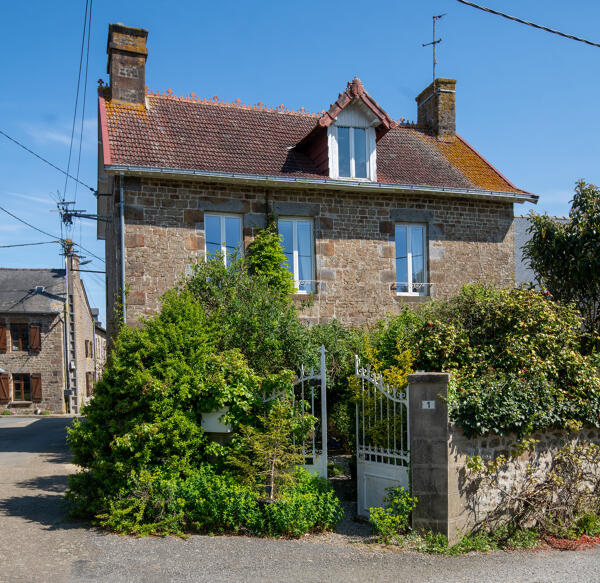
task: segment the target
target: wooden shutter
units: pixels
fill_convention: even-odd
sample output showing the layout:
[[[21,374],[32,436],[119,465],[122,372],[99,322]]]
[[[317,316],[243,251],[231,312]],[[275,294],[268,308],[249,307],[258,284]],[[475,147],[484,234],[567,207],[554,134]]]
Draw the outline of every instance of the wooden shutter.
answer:
[[[9,374],[0,374],[0,403],[8,403],[10,400],[9,377]]]
[[[86,396],[91,396],[92,383],[91,372],[86,372]]]
[[[6,353],[7,351],[8,342],[7,337],[7,327],[5,321],[0,321],[0,353]]]
[[[30,351],[32,352],[39,353],[41,350],[41,329],[40,325],[29,325],[29,335]]]
[[[42,399],[42,391],[41,374],[37,373],[35,374],[31,374],[31,382],[32,402],[40,402]]]

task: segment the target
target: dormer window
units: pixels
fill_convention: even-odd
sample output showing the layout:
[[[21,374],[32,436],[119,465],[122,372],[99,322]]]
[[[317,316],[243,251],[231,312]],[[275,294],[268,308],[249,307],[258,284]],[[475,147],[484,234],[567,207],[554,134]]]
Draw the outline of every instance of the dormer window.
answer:
[[[368,159],[366,134],[367,130],[365,128],[337,127],[338,147],[338,171],[339,177],[360,178],[367,178],[367,159]]]
[[[351,106],[339,113],[334,123],[328,127],[329,162],[330,174],[331,178],[366,180],[376,181],[376,145],[374,123],[378,123],[378,120],[374,120],[372,115],[366,115],[359,106]]]

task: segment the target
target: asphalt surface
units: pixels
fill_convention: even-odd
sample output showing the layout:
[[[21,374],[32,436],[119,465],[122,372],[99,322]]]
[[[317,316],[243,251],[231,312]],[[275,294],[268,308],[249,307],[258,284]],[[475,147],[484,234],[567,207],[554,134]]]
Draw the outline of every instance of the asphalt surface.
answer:
[[[60,504],[68,475],[76,470],[70,462],[64,433],[71,419],[0,417],[0,582],[104,582],[115,583],[212,582],[361,582],[533,583],[557,582],[600,583],[600,548],[571,552],[552,551],[472,554],[455,557],[441,557],[417,553],[402,553],[345,542],[342,536],[333,535],[328,543],[312,536],[301,540],[270,540],[241,537],[217,537],[193,536],[186,540],[175,538],[144,538],[122,537],[97,531],[84,524],[66,521]]]

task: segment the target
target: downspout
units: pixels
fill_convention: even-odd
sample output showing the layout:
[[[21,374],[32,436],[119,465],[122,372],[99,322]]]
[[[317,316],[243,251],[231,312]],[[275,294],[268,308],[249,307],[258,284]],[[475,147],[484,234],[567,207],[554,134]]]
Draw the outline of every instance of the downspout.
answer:
[[[120,180],[120,246],[121,280],[121,291],[122,315],[123,323],[126,323],[126,301],[125,278],[125,229],[124,196],[124,189],[123,185],[124,179],[123,174],[121,171]]]

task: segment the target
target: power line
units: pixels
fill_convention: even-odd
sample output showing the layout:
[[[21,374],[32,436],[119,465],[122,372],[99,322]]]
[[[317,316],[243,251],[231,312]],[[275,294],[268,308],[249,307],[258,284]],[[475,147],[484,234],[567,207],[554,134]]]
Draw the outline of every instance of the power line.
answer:
[[[80,244],[75,242],[73,242],[73,244],[93,257],[97,259],[103,263],[105,263],[105,260],[97,255],[96,255],[91,251]]]
[[[41,233],[58,240],[59,240],[62,244],[65,240],[47,232],[29,223],[3,207],[0,206],[0,210],[1,210],[25,225]],[[94,253],[80,244],[73,241],[73,245],[75,245],[90,255],[102,262],[105,263],[105,260]]]
[[[70,142],[66,177],[63,192],[63,201],[65,199],[68,180],[68,173],[70,169],[71,160],[73,145],[77,113],[78,109],[80,87],[81,83],[81,76],[84,52],[88,14],[89,0],[86,0],[81,45],[80,57],[77,80],[75,104],[74,109]]]
[[[78,154],[77,169],[76,175],[78,180],[79,176],[82,149],[83,135],[87,90],[88,73],[89,65],[90,42],[91,36],[91,28],[92,12],[93,0],[89,0],[89,15],[87,25],[87,49],[85,66],[84,85],[84,89],[81,119]],[[75,185],[75,190],[74,199],[77,200],[77,182]],[[80,232],[80,239],[81,237],[81,230]]]
[[[6,133],[0,129],[0,134],[1,134],[11,141],[19,146],[42,161],[73,180],[89,189],[89,190],[96,193],[96,189],[95,189],[79,179],[72,176],[65,171],[32,150],[17,140]]]
[[[48,244],[57,243],[61,243],[61,241],[59,240],[54,240],[52,241],[48,241],[32,243],[13,244],[9,245],[0,245],[0,248],[23,247],[26,246],[31,246]]]
[[[459,3],[470,6],[479,10],[503,17],[504,18],[554,34],[566,38],[600,48],[600,43],[596,43],[573,35],[568,34],[540,25],[512,16],[465,0],[457,0]]]
[[[0,206],[0,209],[20,222],[33,229],[43,234],[56,239],[63,240],[58,237],[43,230],[38,228],[24,220],[20,218],[11,212],[4,208]]]

